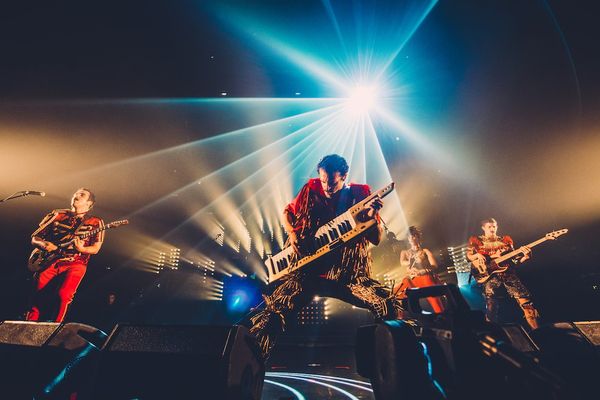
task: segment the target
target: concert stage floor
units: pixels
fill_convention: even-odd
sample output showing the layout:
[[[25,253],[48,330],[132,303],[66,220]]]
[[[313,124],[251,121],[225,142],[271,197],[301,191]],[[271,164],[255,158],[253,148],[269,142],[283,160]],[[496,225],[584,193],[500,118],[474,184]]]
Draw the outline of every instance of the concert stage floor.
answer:
[[[263,400],[304,399],[374,399],[373,393],[369,381],[357,374],[354,357],[354,348],[348,345],[332,346],[290,346],[277,346],[267,365],[267,370],[262,398]]]

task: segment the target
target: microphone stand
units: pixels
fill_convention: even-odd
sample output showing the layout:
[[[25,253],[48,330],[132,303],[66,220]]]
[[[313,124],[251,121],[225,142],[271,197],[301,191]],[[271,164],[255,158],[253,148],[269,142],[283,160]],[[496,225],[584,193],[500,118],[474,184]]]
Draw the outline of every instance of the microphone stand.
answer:
[[[4,199],[0,199],[0,203],[2,203],[15,198],[24,197],[29,195],[30,194],[25,191],[18,191],[20,192],[16,192]]]

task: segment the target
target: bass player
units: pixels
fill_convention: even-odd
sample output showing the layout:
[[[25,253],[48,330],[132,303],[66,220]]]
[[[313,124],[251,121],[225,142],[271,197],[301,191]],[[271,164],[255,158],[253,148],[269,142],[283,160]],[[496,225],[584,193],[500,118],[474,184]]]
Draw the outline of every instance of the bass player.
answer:
[[[537,329],[539,314],[532,302],[530,294],[512,268],[508,268],[506,271],[494,274],[482,284],[482,288],[486,303],[486,319],[497,323],[498,301],[498,291],[503,285],[508,294],[515,299],[522,310],[526,321],[532,329]],[[484,235],[470,237],[468,243],[467,258],[474,264],[482,265],[486,263],[486,256],[492,259],[497,258],[503,253],[514,249],[513,239],[509,235],[497,236],[498,224],[494,218],[489,218],[481,221],[481,227]],[[531,257],[531,249],[523,245],[521,249],[523,254],[516,262],[522,263]]]

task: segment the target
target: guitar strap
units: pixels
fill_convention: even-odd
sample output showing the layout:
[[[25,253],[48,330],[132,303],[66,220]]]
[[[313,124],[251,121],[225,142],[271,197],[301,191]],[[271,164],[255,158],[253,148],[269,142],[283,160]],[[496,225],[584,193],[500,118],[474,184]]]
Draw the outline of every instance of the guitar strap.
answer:
[[[57,218],[58,214],[57,210],[55,210],[50,213],[46,215],[42,221],[39,224],[38,228],[32,233],[32,237],[37,235],[43,230],[51,223]]]
[[[75,237],[78,230],[83,224],[86,219],[85,216],[84,216],[78,223],[71,228],[72,229],[72,233]]]
[[[73,232],[74,235],[76,235],[76,234],[79,229],[83,224],[85,220],[86,220],[85,215],[81,218],[81,220],[77,226],[75,228]]]
[[[73,227],[73,235],[76,236],[76,234],[77,230],[81,227],[86,219],[85,216],[83,216],[80,221],[77,225]],[[69,257],[61,258],[56,261],[62,260],[72,261],[72,260],[76,259],[72,256]],[[55,268],[58,263],[56,262],[55,263]],[[78,252],[77,254],[82,254]]]

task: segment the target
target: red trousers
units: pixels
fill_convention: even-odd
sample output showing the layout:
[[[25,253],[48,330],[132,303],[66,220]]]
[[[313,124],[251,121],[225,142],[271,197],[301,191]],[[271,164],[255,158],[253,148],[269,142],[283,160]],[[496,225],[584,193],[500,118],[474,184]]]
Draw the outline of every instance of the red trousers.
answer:
[[[416,276],[412,278],[412,279],[408,277],[404,278],[402,282],[394,287],[394,292],[399,299],[401,300],[406,298],[406,288],[422,287],[426,287],[440,284],[438,279],[434,275],[430,274],[423,274],[425,275]],[[436,297],[428,297],[427,299],[433,311],[437,314],[442,312],[444,308],[443,304],[440,298]]]
[[[62,322],[66,314],[68,306],[72,302],[77,289],[85,274],[86,270],[86,265],[80,261],[60,261],[38,274],[35,279],[35,292],[32,306],[27,314],[26,319],[30,321],[38,321],[40,317],[40,308],[44,308],[40,306],[40,292],[54,279],[60,276],[65,276],[58,290],[59,304],[57,315],[53,318],[55,322]]]

